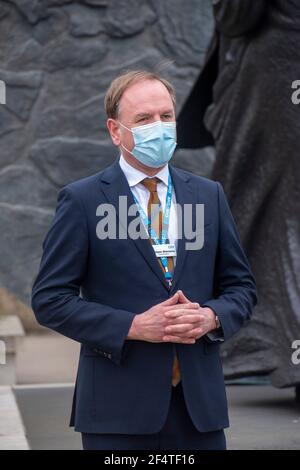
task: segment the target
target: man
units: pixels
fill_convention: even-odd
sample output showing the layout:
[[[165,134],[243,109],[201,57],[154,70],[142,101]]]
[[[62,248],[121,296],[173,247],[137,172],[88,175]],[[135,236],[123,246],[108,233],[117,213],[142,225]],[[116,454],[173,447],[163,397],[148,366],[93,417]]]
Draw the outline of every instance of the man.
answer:
[[[223,375],[219,354],[220,343],[235,334],[250,316],[256,301],[255,283],[240,243],[236,228],[220,184],[175,168],[168,164],[176,145],[175,110],[175,93],[170,83],[157,75],[142,71],[132,71],[115,78],[106,95],[105,104],[108,117],[107,124],[113,143],[119,148],[121,155],[111,166],[94,175],[68,185],[59,192],[56,214],[43,246],[44,250],[40,270],[33,288],[32,306],[39,323],[82,343],[71,422],[82,435],[84,449],[149,449],[225,449],[224,428],[228,426],[227,406]],[[182,218],[179,209],[188,207],[204,206],[204,225],[197,222],[197,212]],[[132,225],[135,220],[130,210],[125,215],[122,205],[125,199],[130,207],[138,208],[140,236],[133,235]],[[182,228],[184,223],[191,223],[195,236],[204,235],[204,243],[197,247]],[[115,234],[112,221],[105,218],[112,207],[117,216],[119,231]]]

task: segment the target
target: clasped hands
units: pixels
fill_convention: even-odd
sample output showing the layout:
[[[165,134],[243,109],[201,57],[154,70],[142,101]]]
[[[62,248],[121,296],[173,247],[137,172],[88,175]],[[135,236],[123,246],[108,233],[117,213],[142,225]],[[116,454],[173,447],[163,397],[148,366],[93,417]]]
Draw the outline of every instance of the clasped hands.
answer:
[[[135,316],[128,334],[127,339],[140,340],[151,342],[168,342],[188,344],[194,344],[196,340],[208,333],[216,328],[215,314],[212,309],[206,307],[202,308],[198,303],[192,302],[186,298],[182,291],[177,291],[173,296],[165,301],[155,305],[146,311]]]

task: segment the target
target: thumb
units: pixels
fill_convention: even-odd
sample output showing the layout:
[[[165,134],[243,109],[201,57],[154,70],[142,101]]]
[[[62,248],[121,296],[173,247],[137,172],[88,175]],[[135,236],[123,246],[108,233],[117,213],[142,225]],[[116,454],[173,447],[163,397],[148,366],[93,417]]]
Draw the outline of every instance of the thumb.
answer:
[[[179,295],[177,291],[174,295],[165,301],[160,304],[163,306],[165,306],[174,305],[178,303]]]
[[[184,294],[181,290],[179,292],[178,290],[179,298],[179,303],[189,303],[190,301]]]

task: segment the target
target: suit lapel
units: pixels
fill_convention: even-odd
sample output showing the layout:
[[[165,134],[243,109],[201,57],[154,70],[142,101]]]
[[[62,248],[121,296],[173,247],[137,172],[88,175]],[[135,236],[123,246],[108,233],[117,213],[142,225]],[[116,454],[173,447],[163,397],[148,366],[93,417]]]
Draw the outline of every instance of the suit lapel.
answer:
[[[115,208],[117,217],[127,234],[127,226],[123,223],[119,213],[119,196],[127,196],[127,209],[135,203],[133,196],[126,178],[121,168],[117,159],[112,165],[102,172],[100,176],[102,182],[101,186],[106,198]],[[184,204],[195,204],[195,196],[191,184],[189,175],[170,165],[169,166],[170,172],[175,192],[176,199],[176,203],[181,206],[183,214]],[[153,249],[148,239],[138,238],[135,240],[130,238],[131,242],[134,243],[136,247],[153,272],[160,280],[166,289],[169,290],[161,268],[157,260]],[[183,226],[178,226],[178,233],[182,235],[178,242],[176,264],[174,271],[172,290],[173,291],[178,283],[183,268],[186,255],[185,243],[187,241],[184,233]],[[127,216],[128,225],[135,217],[133,216]],[[193,213],[193,230],[195,226],[194,213]],[[180,218],[178,218],[178,224],[180,224]],[[142,220],[140,225],[143,227]],[[184,220],[182,217],[182,225]]]
[[[172,291],[176,290],[175,288],[178,283],[183,268],[186,255],[186,251],[185,246],[187,240],[183,229],[184,213],[184,204],[195,204],[195,197],[191,183],[189,175],[170,165],[169,166],[172,179],[176,197],[176,203],[181,206],[182,214],[182,222],[178,216],[178,234],[182,234],[181,235],[178,240],[177,255],[173,278]],[[195,224],[195,215],[193,210],[193,216],[192,225],[194,230]]]
[[[123,227],[127,234],[128,225],[136,217],[127,215],[127,225],[123,223],[124,218],[120,217],[119,208],[119,196],[127,196],[127,210],[131,205],[135,204],[129,185],[117,159],[112,165],[102,172],[100,176],[102,182],[101,186],[107,200],[114,206],[118,220]],[[168,289],[162,270],[157,260],[149,239],[144,239],[140,237],[135,240],[129,238],[135,245],[138,250],[150,267],[153,272],[160,280],[166,289]],[[141,223],[141,227],[143,228],[142,220]]]

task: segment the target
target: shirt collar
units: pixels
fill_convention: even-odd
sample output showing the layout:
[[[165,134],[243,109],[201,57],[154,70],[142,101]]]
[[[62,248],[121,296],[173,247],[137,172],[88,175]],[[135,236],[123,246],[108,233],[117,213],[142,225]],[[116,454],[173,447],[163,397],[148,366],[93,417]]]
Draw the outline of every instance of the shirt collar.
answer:
[[[137,185],[139,183],[145,178],[150,177],[138,169],[131,166],[125,159],[121,153],[119,161],[119,164],[127,180],[130,187]],[[167,164],[154,176],[158,178],[167,186],[168,184],[169,171],[168,164]]]

